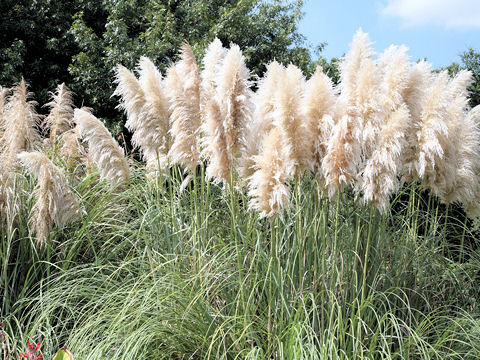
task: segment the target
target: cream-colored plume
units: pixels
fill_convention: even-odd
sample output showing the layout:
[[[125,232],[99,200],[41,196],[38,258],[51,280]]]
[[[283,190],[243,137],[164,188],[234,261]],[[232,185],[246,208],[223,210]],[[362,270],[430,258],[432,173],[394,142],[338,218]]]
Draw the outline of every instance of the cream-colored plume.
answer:
[[[169,109],[168,101],[164,92],[161,74],[150,60],[145,57],[141,57],[139,64],[139,81],[145,95],[145,104],[142,112],[141,123],[135,124],[132,123],[132,128],[134,132],[132,139],[132,143],[141,149],[145,160],[149,169],[157,169],[159,165],[161,170],[168,168],[168,159],[167,155],[170,148],[171,141],[169,133]],[[133,125],[136,125],[134,130]]]
[[[123,150],[113,138],[108,130],[101,121],[89,112],[83,109],[75,109],[74,114],[74,120],[78,128],[80,135],[88,144],[88,151],[91,158],[99,170],[101,180],[107,180],[113,184],[126,183],[129,181],[129,169],[128,164],[124,156]]]
[[[306,82],[305,91],[300,107],[309,127],[309,131],[312,136],[313,154],[314,165],[320,178],[324,178],[321,175],[321,163],[326,153],[328,140],[330,137],[334,124],[333,116],[336,99],[332,82],[328,76],[324,74],[321,67],[317,67],[315,72],[310,79]]]
[[[69,130],[73,127],[73,106],[72,93],[64,83],[57,86],[56,93],[51,93],[52,100],[44,106],[50,107],[50,111],[45,121],[50,130],[50,139],[54,141],[63,133]]]
[[[201,122],[200,115],[200,79],[198,73],[198,68],[191,48],[187,43],[182,46],[181,60],[176,65],[169,67],[165,81],[165,85],[169,102],[171,126],[170,133],[172,137],[172,145],[169,151],[169,156],[171,160],[172,164],[178,163],[190,171],[194,171],[198,163],[200,153],[197,138]]]
[[[4,164],[10,164],[12,165],[17,163],[17,155],[23,151],[32,151],[36,146],[40,145],[41,139],[35,128],[39,123],[41,117],[36,113],[35,108],[36,102],[28,100],[32,93],[27,93],[27,87],[23,79],[13,89],[13,93],[9,98],[5,109],[4,126],[5,131],[0,142],[1,147],[0,152],[4,154]]]
[[[440,196],[442,201],[447,204],[454,202],[461,202],[465,204],[469,203],[475,195],[475,187],[478,180],[475,176],[475,161],[479,161],[478,148],[480,143],[479,132],[474,121],[472,121],[472,116],[475,112],[467,114],[469,110],[467,88],[470,84],[472,79],[472,73],[469,71],[461,70],[449,84],[449,90],[450,94],[449,99],[447,123],[448,130],[451,135],[449,145],[445,149],[445,161],[435,169],[437,174],[435,186],[440,189]]]
[[[366,148],[364,154],[366,160],[365,165],[361,173],[362,177],[358,180],[356,191],[363,192],[363,202],[371,202],[384,214],[387,210],[390,197],[399,187],[398,177],[402,168],[403,157],[407,144],[407,137],[410,124],[410,116],[408,108],[403,99],[403,93],[407,85],[408,75],[411,67],[406,51],[406,47],[390,46],[380,57],[378,61],[378,71],[380,75],[374,108],[373,121],[370,121],[370,130],[364,129],[364,134],[370,131],[370,149]]]
[[[291,64],[284,70],[284,79],[278,83],[274,98],[273,125],[279,129],[282,136],[282,141],[287,157],[283,160],[290,163],[287,167],[294,169],[294,175],[301,177],[305,170],[313,170],[313,139],[309,127],[308,119],[304,115],[302,111],[301,102],[305,86],[305,79],[300,69]]]
[[[288,182],[295,170],[292,163],[284,160],[287,158],[289,151],[283,144],[283,137],[281,129],[274,127],[265,138],[262,146],[263,150],[262,153],[254,158],[256,170],[249,180],[249,185],[250,207],[261,212],[260,217],[271,217],[281,212],[281,210],[289,204],[290,192],[287,182]]]
[[[254,156],[258,155],[261,151],[262,142],[265,137],[273,126],[274,96],[279,82],[283,80],[284,67],[275,60],[267,65],[265,74],[258,84],[258,89],[253,96],[255,107],[252,120],[247,123],[245,139],[245,149],[240,160],[239,171],[241,178],[245,179],[249,177],[253,174],[255,165]]]
[[[389,203],[390,197],[399,187],[398,173],[401,168],[403,152],[407,144],[406,137],[406,129],[408,128],[410,120],[409,113],[407,106],[403,104],[394,111],[390,113],[385,125],[382,127],[377,147],[367,162],[363,174],[362,189],[365,202],[372,202],[383,214],[387,211]]]
[[[423,107],[423,103],[433,80],[431,65],[425,61],[421,61],[411,67],[407,79],[407,84],[402,94],[403,99],[409,109],[411,121],[411,123],[407,131],[407,140],[408,144],[405,150],[402,173],[403,175],[403,181],[408,181],[416,178],[415,164],[419,150],[418,147],[418,135],[422,126],[421,116]]]
[[[252,106],[250,102],[251,93],[248,80],[249,76],[249,72],[245,64],[245,60],[238,45],[232,44],[224,58],[216,79],[216,97],[223,119],[223,126],[225,134],[225,138],[228,152],[233,159],[238,157],[245,146],[245,132],[246,124],[250,122]]]
[[[232,158],[227,145],[227,141],[224,127],[223,117],[220,111],[218,104],[215,100],[210,100],[205,109],[205,119],[202,125],[202,131],[204,135],[202,139],[202,147],[205,154],[204,157],[209,159],[209,160],[206,170],[206,177],[210,179],[213,178],[215,183],[222,181],[225,183],[229,183],[231,179],[232,167]]]
[[[455,200],[457,199],[465,205],[466,210],[468,217],[480,217],[480,127],[480,105],[478,105],[470,110],[466,116],[463,123],[462,129],[459,135],[461,140],[459,147],[459,151],[461,162],[458,171],[457,186]]]
[[[145,95],[141,86],[134,74],[122,65],[118,64],[116,68],[115,79],[117,86],[113,94],[119,96],[121,99],[120,103],[118,107],[126,111],[127,117],[127,121],[125,125],[130,131],[135,131],[141,120],[139,119],[145,104]]]
[[[43,154],[39,152],[23,152],[18,155],[20,162],[24,168],[38,179],[34,194],[36,201],[32,209],[32,214],[30,218],[32,229],[36,234],[37,243],[40,247],[46,244],[49,235],[54,224],[59,228],[62,228],[69,223],[81,217],[81,211],[78,201],[68,186],[66,179],[61,169],[56,166]]]
[[[221,41],[216,37],[210,44],[207,49],[203,59],[203,70],[201,74],[201,88],[202,106],[206,106],[208,102],[214,98],[216,94],[216,81],[221,65],[226,53],[226,49],[222,45]]]
[[[0,141],[2,141],[2,136],[4,132],[5,124],[4,116],[5,112],[6,98],[8,94],[10,91],[10,89],[0,86]],[[0,153],[2,148],[2,144],[0,142]]]
[[[418,151],[415,163],[415,171],[418,178],[422,179],[427,188],[435,182],[436,175],[435,168],[440,166],[445,157],[445,148],[449,146],[450,139],[448,130],[447,121],[448,114],[447,110],[449,98],[448,86],[449,84],[449,76],[447,72],[443,71],[436,76],[425,97],[422,106],[422,110],[420,118],[421,122],[421,127],[417,133],[418,145]],[[435,187],[431,187],[435,194],[438,195],[438,189]]]
[[[326,181],[329,196],[331,199],[343,184],[352,184],[356,180],[358,168],[362,161],[362,151],[365,147],[363,131],[365,119],[361,117],[369,116],[374,109],[373,98],[375,94],[374,87],[378,78],[368,79],[372,75],[373,53],[368,35],[359,30],[354,36],[350,49],[340,64],[341,81],[340,85],[341,93],[338,104],[344,104],[345,113],[334,126],[333,133],[328,142],[327,154],[322,163],[322,168]]]

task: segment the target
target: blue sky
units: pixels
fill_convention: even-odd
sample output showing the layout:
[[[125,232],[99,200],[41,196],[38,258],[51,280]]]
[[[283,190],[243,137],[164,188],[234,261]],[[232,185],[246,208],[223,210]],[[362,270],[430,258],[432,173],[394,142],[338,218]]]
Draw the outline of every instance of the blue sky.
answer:
[[[328,44],[321,55],[329,59],[333,57],[339,57],[347,51],[353,35],[359,27],[369,34],[374,47],[377,52],[381,52],[391,44],[399,45],[403,44],[407,46],[412,60],[427,58],[435,68],[442,67],[460,61],[459,54],[470,47],[480,50],[480,0],[320,0],[305,0],[304,15],[298,30],[305,35],[310,43],[316,45],[326,40]]]

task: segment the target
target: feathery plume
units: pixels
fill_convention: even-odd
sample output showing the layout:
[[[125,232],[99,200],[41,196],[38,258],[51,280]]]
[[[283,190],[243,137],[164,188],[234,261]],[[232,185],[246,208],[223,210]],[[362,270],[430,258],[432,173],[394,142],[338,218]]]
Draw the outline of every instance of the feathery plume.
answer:
[[[472,78],[472,73],[468,71],[462,70],[451,81],[449,85],[450,98],[447,110],[448,114],[447,123],[448,130],[451,135],[449,145],[446,149],[445,159],[443,168],[437,167],[437,177],[436,186],[442,189],[441,196],[442,201],[448,204],[452,202],[461,202],[465,204],[471,201],[475,194],[475,186],[478,180],[475,176],[476,161],[480,160],[479,157],[480,134],[474,119],[476,113],[480,108],[473,111],[468,112],[469,107],[468,103],[467,90]]]
[[[118,64],[116,68],[115,77],[115,82],[117,86],[112,96],[115,95],[119,96],[121,100],[118,107],[126,112],[127,116],[127,121],[125,125],[130,131],[134,131],[140,122],[139,117],[145,104],[145,95],[141,86],[134,74],[122,65]]]
[[[34,194],[36,201],[32,211],[33,213],[30,219],[33,228],[36,234],[37,243],[40,247],[45,245],[54,223],[58,228],[62,228],[69,223],[78,219],[81,215],[81,211],[77,199],[68,186],[66,179],[61,169],[56,166],[43,154],[39,152],[23,152],[18,155],[20,162],[25,169],[36,177],[38,181]]]
[[[407,84],[402,93],[403,99],[409,109],[411,121],[411,125],[407,131],[407,140],[408,144],[405,150],[402,173],[404,182],[416,177],[415,168],[415,164],[418,152],[418,139],[417,135],[421,129],[422,123],[421,116],[423,103],[433,79],[431,65],[425,61],[421,61],[411,67],[407,79]]]
[[[207,103],[215,97],[216,91],[216,81],[219,70],[226,53],[226,49],[222,45],[221,41],[216,37],[209,45],[204,56],[203,61],[203,70],[201,74],[201,87],[202,107],[207,105]]]
[[[255,162],[253,158],[261,152],[262,141],[271,129],[273,125],[274,97],[277,88],[277,84],[283,79],[284,67],[275,60],[267,65],[265,75],[258,83],[258,90],[253,96],[255,107],[253,118],[246,124],[245,147],[240,160],[239,169],[240,176],[245,179],[253,175]]]
[[[283,136],[279,128],[273,128],[264,139],[262,153],[254,158],[256,171],[249,179],[249,195],[251,199],[249,206],[254,209],[260,211],[260,217],[271,217],[280,212],[289,203],[290,191],[286,183],[294,172],[291,162],[285,161],[287,154],[283,153],[287,150],[283,144]]]
[[[71,129],[73,125],[73,106],[72,93],[64,83],[57,86],[56,93],[50,93],[52,100],[43,106],[49,107],[50,111],[45,120],[46,125],[50,128],[50,137],[53,141],[63,133]]]
[[[329,138],[334,125],[333,116],[336,99],[335,96],[332,82],[328,76],[324,74],[322,68],[318,66],[315,72],[312,76],[306,83],[304,97],[303,95],[301,106],[302,111],[309,127],[309,131],[312,135],[313,139],[312,143],[313,147],[312,151],[314,158],[314,165],[318,171],[321,167],[321,163],[326,153],[326,144]]]
[[[200,92],[201,80],[197,63],[191,47],[188,43],[184,43],[181,48],[181,60],[175,65],[184,91],[185,96],[188,101],[192,117],[191,121],[194,128],[198,131],[201,122],[200,109]]]
[[[17,164],[17,154],[25,150],[30,151],[40,144],[40,136],[35,128],[39,124],[41,116],[36,113],[35,108],[36,102],[28,100],[32,93],[27,92],[27,87],[23,78],[13,89],[13,94],[9,97],[5,112],[4,134],[0,142],[1,150],[6,157],[4,161],[11,164]]]
[[[240,149],[244,147],[244,134],[246,125],[249,121],[251,116],[250,92],[248,80],[249,76],[249,72],[245,64],[245,60],[241,51],[238,45],[232,44],[225,56],[216,79],[216,97],[223,119],[223,125],[228,154],[234,158],[239,157]]]
[[[74,120],[78,128],[80,135],[88,144],[89,154],[100,172],[100,176],[101,180],[107,180],[114,184],[125,183],[129,182],[129,171],[128,164],[124,156],[123,150],[113,138],[108,130],[101,121],[89,112],[84,109],[75,109],[74,114]]]
[[[407,144],[406,137],[406,129],[408,128],[410,119],[407,106],[404,103],[391,113],[386,123],[381,129],[379,142],[377,147],[368,161],[363,172],[363,177],[362,188],[365,202],[371,202],[384,214],[387,210],[390,197],[399,187],[398,173],[401,167],[402,157],[403,151]]]
[[[152,169],[157,169],[159,165],[162,170],[168,166],[168,158],[167,156],[171,141],[168,131],[170,126],[169,121],[169,105],[162,84],[162,76],[149,58],[141,57],[139,64],[139,82],[145,95],[145,103],[142,112],[141,121],[137,124],[132,123],[131,125],[134,132],[132,139],[134,146],[139,147],[143,153],[143,157],[147,164],[147,168]]]
[[[5,126],[4,114],[5,112],[5,101],[10,89],[0,86],[0,141],[1,141]],[[0,151],[2,147],[0,142],[0,144]]]
[[[357,177],[357,168],[362,159],[363,136],[364,117],[368,115],[372,106],[369,101],[373,97],[368,77],[372,71],[372,58],[373,52],[368,35],[359,30],[354,36],[349,51],[340,64],[341,83],[340,84],[341,94],[338,104],[344,104],[345,112],[335,125],[328,143],[327,154],[322,163],[322,169],[325,177],[329,198],[333,197],[343,184],[352,184]]]
[[[444,160],[445,152],[445,148],[449,146],[449,137],[448,128],[446,121],[448,115],[447,111],[448,101],[448,91],[449,77],[447,72],[444,71],[437,75],[424,99],[421,116],[421,127],[417,134],[418,142],[418,152],[415,163],[415,171],[418,177],[423,179],[423,182],[428,189],[435,181],[435,167],[441,165],[440,162]],[[430,189],[438,196],[438,190],[435,186]]]
[[[172,66],[168,69],[165,81],[165,85],[170,106],[172,145],[168,154],[173,164],[178,163],[193,172],[198,164],[199,158],[199,148],[197,140],[197,134],[199,130],[200,123],[199,92],[199,83],[198,68],[192,50],[188,44],[184,44],[182,48],[182,60],[176,65]]]
[[[225,134],[223,119],[218,103],[214,100],[212,100],[206,105],[205,114],[205,120],[202,125],[202,129],[204,134],[202,148],[204,149],[205,155],[209,160],[206,170],[206,178],[213,178],[215,182],[223,181],[228,184],[231,178],[232,166],[232,158],[228,150],[227,141]]]
[[[465,206],[468,217],[480,217],[480,126],[480,105],[478,105],[470,110],[465,117],[461,131],[459,135],[461,139],[459,149],[461,163],[458,170],[457,187],[456,189],[455,200],[462,202]]]
[[[313,169],[313,156],[312,135],[309,130],[309,124],[301,109],[301,101],[305,85],[305,79],[300,69],[293,65],[289,65],[284,71],[284,80],[278,83],[274,99],[274,119],[273,123],[280,131],[282,135],[282,142],[285,148],[290,151],[284,153],[288,156],[283,160],[292,163],[288,166],[294,169],[295,175],[301,177],[304,171]]]

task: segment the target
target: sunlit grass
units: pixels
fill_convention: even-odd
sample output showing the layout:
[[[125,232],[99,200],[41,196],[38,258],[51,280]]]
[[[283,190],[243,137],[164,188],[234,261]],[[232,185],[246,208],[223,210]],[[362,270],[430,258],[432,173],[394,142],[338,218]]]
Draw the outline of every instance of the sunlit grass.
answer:
[[[360,205],[346,190],[333,202],[318,197],[317,183],[309,178],[291,184],[293,205],[282,215],[270,221],[249,210],[247,199],[242,189],[222,188],[204,180],[203,168],[182,191],[183,174],[179,168],[174,167],[155,181],[145,182],[143,170],[132,170],[132,185],[126,188],[112,188],[98,180],[95,174],[83,178],[75,188],[85,211],[83,218],[62,231],[56,230],[45,248],[38,250],[29,234],[26,219],[32,204],[24,200],[16,228],[2,232],[2,318],[9,347],[14,354],[27,338],[41,341],[45,358],[52,357],[59,347],[67,345],[77,359],[316,359],[475,359],[480,349],[476,285],[480,267],[479,256],[463,238],[470,238],[469,227],[455,219],[445,221],[445,213],[414,184],[407,186],[394,202],[389,215],[381,215],[372,207]],[[449,241],[453,228],[459,237],[457,253],[463,252],[463,262],[455,261]],[[25,200],[34,184],[23,182]]]

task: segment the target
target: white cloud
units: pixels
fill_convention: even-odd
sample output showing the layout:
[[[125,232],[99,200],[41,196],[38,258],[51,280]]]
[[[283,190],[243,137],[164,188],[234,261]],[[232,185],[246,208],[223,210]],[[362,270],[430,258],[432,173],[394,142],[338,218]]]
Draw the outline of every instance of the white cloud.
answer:
[[[437,25],[449,28],[480,28],[480,0],[387,0],[387,4],[379,10],[382,15],[400,18],[405,26],[430,25]]]

